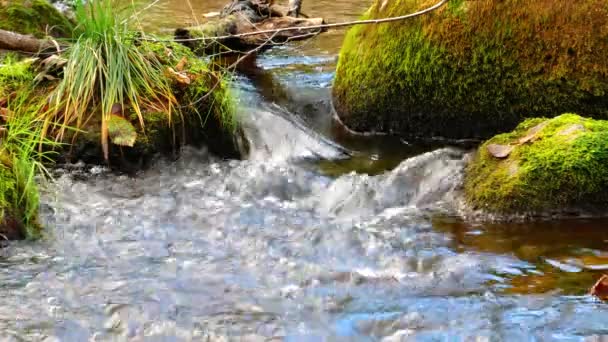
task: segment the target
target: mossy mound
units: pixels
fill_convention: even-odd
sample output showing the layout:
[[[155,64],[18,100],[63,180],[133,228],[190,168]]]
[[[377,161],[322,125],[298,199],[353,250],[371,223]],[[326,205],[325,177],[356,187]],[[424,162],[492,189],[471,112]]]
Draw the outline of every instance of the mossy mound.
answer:
[[[160,112],[152,108],[144,108],[142,115],[144,122],[143,129],[139,121],[138,115],[132,109],[123,114],[135,129],[137,136],[134,147],[110,146],[110,165],[123,170],[139,170],[157,154],[174,155],[178,152],[179,147],[184,145],[205,146],[213,153],[220,157],[232,159],[242,159],[248,152],[248,144],[242,129],[236,118],[236,106],[221,73],[212,70],[206,62],[196,56],[185,46],[175,43],[142,43],[141,48],[154,55],[149,57],[159,59],[167,68],[167,77],[172,78],[173,90],[178,103],[175,113]],[[103,163],[101,143],[101,118],[98,117],[87,124],[85,134],[78,133],[69,153],[64,155],[69,161],[81,160],[87,163]],[[178,64],[183,64],[183,71],[176,71]]]
[[[408,137],[442,136],[449,138],[487,138],[497,133],[512,129],[526,117],[552,117],[555,113],[572,112],[600,119],[608,119],[608,3],[604,0],[564,1],[560,0],[450,0],[448,4],[430,14],[401,22],[356,26],[348,32],[340,55],[333,91],[334,103],[338,116],[352,130],[390,132]],[[434,5],[434,0],[376,0],[363,18],[372,19],[404,15]]]
[[[495,136],[481,146],[467,168],[465,179],[465,193],[467,202],[474,208],[490,213],[516,215],[574,212],[586,212],[605,211],[608,206],[608,121],[588,119],[574,114],[565,114],[549,119],[534,118],[525,120],[512,132]]]
[[[49,35],[60,37],[66,37],[70,35],[73,29],[73,25],[71,21],[46,0],[0,0],[0,29],[26,34],[30,34],[40,38]]]
[[[172,113],[160,112],[152,106],[142,106],[143,128],[140,124],[138,114],[128,107],[120,114],[134,132],[136,137],[132,147],[110,144],[109,163],[115,170],[134,171],[141,169],[158,154],[174,156],[182,145],[205,146],[213,153],[223,158],[238,159],[243,158],[248,152],[248,145],[242,129],[236,119],[236,106],[221,73],[211,70],[208,63],[197,57],[187,48],[179,44],[141,43],[141,48],[149,53],[149,58],[157,58],[167,69],[167,77],[171,79],[173,92],[178,103]],[[64,145],[56,158],[61,162],[72,162],[81,161],[92,164],[105,164],[101,143],[101,116],[93,114],[79,131],[68,128],[61,141]],[[25,88],[30,88],[35,84],[33,93],[45,98],[56,87],[61,72],[52,75],[58,79],[50,81],[43,79],[37,83],[33,80],[40,71],[32,60],[24,60],[18,63],[7,63],[0,73],[0,100]]]

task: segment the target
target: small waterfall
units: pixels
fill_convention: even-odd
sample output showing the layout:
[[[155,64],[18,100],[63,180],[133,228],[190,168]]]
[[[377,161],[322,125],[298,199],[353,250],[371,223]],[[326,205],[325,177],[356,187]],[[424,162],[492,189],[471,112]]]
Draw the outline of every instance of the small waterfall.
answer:
[[[277,105],[268,105],[255,108],[247,108],[253,112],[243,115],[245,133],[250,141],[251,150],[250,159],[258,161],[266,161],[277,162],[298,159],[314,158],[325,159],[341,159],[349,156],[349,152],[344,148],[326,138],[307,127],[301,119]]]
[[[318,209],[321,213],[341,219],[351,220],[360,217],[367,217],[378,214],[387,209],[396,208],[414,207],[421,208],[439,205],[446,201],[450,205],[462,182],[462,176],[465,164],[463,151],[450,148],[444,148],[405,160],[395,170],[376,176],[369,176],[352,173],[338,178],[326,189],[318,195],[319,200]]]

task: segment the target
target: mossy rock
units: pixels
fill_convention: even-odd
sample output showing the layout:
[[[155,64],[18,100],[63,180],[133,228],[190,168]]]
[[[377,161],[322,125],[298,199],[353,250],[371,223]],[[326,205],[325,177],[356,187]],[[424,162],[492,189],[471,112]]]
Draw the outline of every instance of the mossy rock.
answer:
[[[342,122],[351,129],[363,132],[390,132],[407,137],[488,138],[497,133],[512,129],[527,117],[552,117],[555,113],[572,112],[600,119],[608,119],[608,2],[601,0],[564,1],[560,0],[450,0],[448,4],[429,14],[400,22],[357,26],[349,30],[340,55],[333,90],[334,106]],[[407,14],[432,6],[437,0],[377,0],[364,15],[365,19],[385,18]]]
[[[26,34],[30,34],[40,38],[50,35],[57,37],[66,37],[70,35],[73,29],[73,24],[69,19],[46,0],[0,0],[0,29]]]
[[[551,119],[535,118],[524,121],[513,132],[497,135],[483,144],[476,153],[467,168],[465,178],[465,194],[468,204],[477,209],[493,214],[518,215],[538,215],[556,213],[586,213],[605,212],[608,207],[608,121],[590,119],[574,114],[564,114]]]

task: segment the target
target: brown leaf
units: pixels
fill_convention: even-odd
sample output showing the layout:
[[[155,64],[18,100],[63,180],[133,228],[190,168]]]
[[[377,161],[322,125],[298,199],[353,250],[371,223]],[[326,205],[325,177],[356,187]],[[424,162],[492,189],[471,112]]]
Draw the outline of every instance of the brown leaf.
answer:
[[[9,119],[11,115],[11,113],[9,109],[7,108],[0,108],[0,118],[5,122],[7,122]]]
[[[169,67],[166,70],[167,75],[176,81],[181,84],[189,85],[191,83],[191,79],[190,78],[186,73],[182,72],[176,72],[173,68]]]
[[[176,71],[178,72],[182,72],[187,64],[188,62],[188,61],[187,57],[184,56],[178,63],[175,68]]]
[[[518,140],[519,145],[520,144],[524,144],[528,142],[532,142],[538,139],[539,135],[538,133],[549,123],[549,121],[545,121],[533,127],[527,131],[526,135]]]
[[[514,148],[514,146],[510,145],[492,144],[487,145],[487,150],[493,157],[501,159],[507,158],[510,155]]]
[[[594,296],[603,301],[608,301],[608,275],[603,275],[595,284],[590,290],[590,294]]]

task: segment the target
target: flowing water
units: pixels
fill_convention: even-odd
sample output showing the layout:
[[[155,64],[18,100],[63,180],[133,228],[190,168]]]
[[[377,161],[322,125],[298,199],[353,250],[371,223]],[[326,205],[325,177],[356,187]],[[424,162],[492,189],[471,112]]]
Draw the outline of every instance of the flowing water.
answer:
[[[248,161],[222,161],[201,150],[185,149],[178,162],[161,161],[135,177],[111,174],[102,169],[70,164],[58,172],[57,180],[44,191],[42,212],[48,234],[42,241],[13,243],[0,251],[0,340],[97,341],[376,341],[499,341],[602,341],[608,338],[608,307],[585,294],[588,288],[608,266],[608,231],[606,221],[575,219],[534,224],[504,225],[467,222],[458,217],[459,190],[467,151],[457,147],[413,146],[399,140],[350,137],[334,127],[329,119],[329,89],[341,32],[301,45],[274,49],[257,61],[260,67],[236,78],[234,86],[240,100],[240,113],[254,150]],[[308,12],[337,20],[356,17],[367,5],[366,1],[308,1]],[[167,27],[191,17],[186,1],[160,2],[150,15],[158,27]],[[191,1],[196,12],[217,10],[220,2]]]

